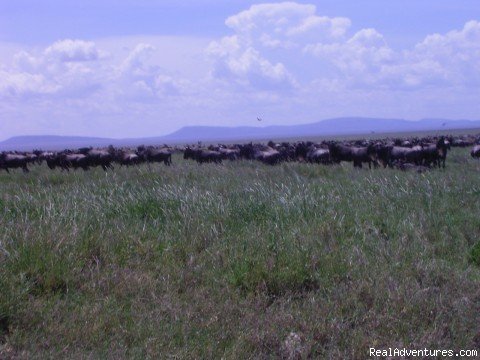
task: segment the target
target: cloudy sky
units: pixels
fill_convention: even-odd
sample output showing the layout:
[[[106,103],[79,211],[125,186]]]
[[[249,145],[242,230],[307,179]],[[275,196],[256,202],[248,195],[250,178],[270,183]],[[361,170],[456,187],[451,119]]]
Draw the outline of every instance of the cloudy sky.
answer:
[[[257,116],[264,118],[260,125],[306,123],[334,117],[353,116],[404,118],[414,120],[425,118],[480,119],[480,3],[476,0],[365,0],[361,1],[335,0],[265,3],[235,0],[85,0],[79,1],[61,0],[0,0],[0,140],[16,135],[41,134],[135,137],[162,135],[187,125],[258,125]]]

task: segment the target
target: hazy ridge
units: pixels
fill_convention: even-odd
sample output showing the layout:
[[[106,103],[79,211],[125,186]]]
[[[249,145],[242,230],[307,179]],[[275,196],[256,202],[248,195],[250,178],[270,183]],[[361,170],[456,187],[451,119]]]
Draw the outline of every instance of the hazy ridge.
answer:
[[[211,126],[187,126],[167,135],[154,137],[117,139],[96,137],[64,136],[18,136],[10,138],[0,143],[0,150],[26,150],[38,148],[54,150],[58,149],[87,146],[134,146],[142,144],[183,143],[190,143],[200,141],[246,141],[272,138],[276,139],[298,137],[306,137],[384,133],[392,133],[437,130],[451,130],[480,128],[480,121],[437,119],[424,119],[417,121],[410,121],[402,119],[391,119],[350,117],[329,119],[313,123],[296,125],[282,125],[260,127],[250,126],[233,127]]]

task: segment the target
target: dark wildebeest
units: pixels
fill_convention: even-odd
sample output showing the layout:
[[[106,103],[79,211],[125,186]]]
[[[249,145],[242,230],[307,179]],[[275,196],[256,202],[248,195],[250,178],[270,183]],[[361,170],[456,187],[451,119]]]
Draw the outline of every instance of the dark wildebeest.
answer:
[[[238,146],[240,150],[240,156],[242,159],[249,160],[253,160],[254,158],[254,152],[255,152],[253,144],[251,142],[247,144],[238,145]]]
[[[399,169],[403,171],[414,171],[418,173],[422,173],[427,171],[429,168],[425,166],[421,165],[416,165],[411,163],[397,162],[399,163],[394,163],[394,166]]]
[[[371,170],[371,165],[373,162],[375,167],[377,166],[376,155],[376,148],[374,144],[371,144],[365,147],[356,147],[344,145],[343,144],[331,143],[329,146],[330,156],[333,161],[338,163],[342,161],[352,161],[355,168],[356,167],[362,168],[362,163],[367,162]]]
[[[450,140],[450,143],[452,147],[466,147],[474,145],[474,140],[472,139],[458,138]]]
[[[309,162],[314,163],[318,163],[327,164],[331,163],[330,154],[329,149],[317,148],[313,145],[312,144],[306,154],[306,160]]]
[[[215,145],[210,145],[207,150],[215,151],[219,152],[222,156],[223,161],[224,160],[229,160],[233,161],[238,159],[240,156],[240,152],[239,148],[235,146],[232,148],[233,147],[228,147],[224,145],[220,145],[214,146]]]
[[[22,168],[23,172],[28,173],[29,171],[27,165],[29,161],[27,157],[23,155],[7,153],[4,152],[0,154],[0,169],[3,169],[9,172],[9,169]]]
[[[184,159],[192,159],[196,161],[201,164],[204,163],[222,163],[223,156],[220,152],[212,150],[200,149],[194,149],[187,147],[184,151]]]
[[[145,161],[149,163],[154,162],[162,162],[166,165],[170,166],[172,163],[172,151],[168,148],[161,148],[159,149],[151,147],[146,148],[142,146],[138,148],[137,154]]]
[[[195,150],[188,146],[188,147],[185,148],[183,153],[183,157],[186,161],[186,159],[190,159],[195,160],[195,158],[196,150]]]
[[[61,165],[61,158],[60,154],[56,153],[45,152],[41,154],[41,158],[46,161],[48,167],[52,170],[56,168],[57,167],[59,167],[63,169]]]
[[[222,155],[223,159],[229,160],[233,161],[238,159],[240,156],[240,150],[236,148],[235,149],[229,148],[219,147],[218,152]]]
[[[113,154],[107,150],[99,149],[86,148],[82,148],[77,151],[81,154],[85,155],[87,158],[86,162],[88,162],[88,166],[91,167],[101,166],[104,171],[107,171],[107,169],[114,169],[112,164],[113,160]]]
[[[23,155],[27,157],[27,162],[33,164],[41,164],[41,163],[38,156],[34,153],[26,153]]]
[[[305,160],[307,160],[307,155],[310,150],[314,145],[313,143],[309,141],[310,142],[299,142],[295,144],[295,158],[300,161]]]
[[[437,142],[436,144],[429,144],[423,147],[421,154],[423,162],[423,165],[427,166],[431,166],[432,163],[435,166],[441,167],[445,168],[446,159],[449,146],[445,141],[445,138],[442,136]]]
[[[139,155],[138,155],[132,151],[130,151],[118,149],[118,150],[113,151],[114,161],[118,163],[122,166],[127,166],[136,165],[140,163],[142,159],[141,159]]]
[[[378,144],[374,146],[376,146],[377,156],[378,160],[382,163],[384,167],[394,167],[394,164],[399,163],[412,163],[417,165],[421,165],[422,161],[422,153],[423,149],[421,146],[407,147],[388,145]]]
[[[70,168],[76,169],[81,168],[85,171],[88,170],[92,163],[91,164],[91,160],[87,155],[81,154],[61,154],[60,156],[59,154],[60,160],[60,167],[64,170],[69,171]],[[106,170],[105,167],[104,170]]]
[[[282,154],[280,151],[276,150],[269,146],[260,144],[255,144],[250,143],[239,146],[240,152],[240,156],[245,159],[250,160],[257,160],[270,165],[274,165],[278,163],[283,159],[285,159],[285,153]]]
[[[254,152],[253,157],[254,159],[262,162],[269,165],[274,165],[279,163],[282,159],[282,155],[279,151],[272,148],[268,146],[258,146],[254,148]]]
[[[480,158],[480,145],[476,144],[478,145],[474,145],[471,151],[471,153],[470,153],[472,158]]]

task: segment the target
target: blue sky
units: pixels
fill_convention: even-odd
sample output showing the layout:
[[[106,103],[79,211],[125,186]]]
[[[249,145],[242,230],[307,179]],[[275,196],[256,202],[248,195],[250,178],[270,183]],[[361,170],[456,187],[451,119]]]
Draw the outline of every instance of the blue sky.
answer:
[[[193,1],[112,0],[56,1],[0,1],[0,139],[27,134],[90,135],[120,137],[162,135],[186,125],[257,125],[256,116],[262,116],[265,125],[305,123],[332,117],[361,116],[406,118],[413,120],[430,117],[479,119],[480,51],[480,2],[473,0],[400,1],[394,0],[272,2],[199,0]]]

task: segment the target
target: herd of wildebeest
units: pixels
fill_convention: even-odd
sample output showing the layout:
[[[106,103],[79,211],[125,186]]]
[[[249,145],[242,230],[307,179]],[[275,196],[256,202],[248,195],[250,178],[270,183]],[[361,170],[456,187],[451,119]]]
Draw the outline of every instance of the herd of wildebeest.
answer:
[[[135,148],[116,148],[112,146],[105,148],[81,148],[76,150],[50,151],[35,150],[30,152],[9,151],[0,153],[0,170],[21,169],[28,173],[30,165],[46,163],[48,168],[66,171],[79,168],[86,170],[95,167],[101,167],[105,171],[114,169],[114,165],[127,166],[157,162],[172,165],[172,153],[183,153],[183,158],[193,160],[199,163],[221,163],[226,160],[232,161],[241,160],[254,160],[271,165],[289,161],[307,162],[321,164],[337,164],[343,161],[352,162],[354,167],[362,168],[364,164],[375,168],[380,166],[421,172],[434,167],[444,167],[448,151],[452,147],[472,147],[471,156],[480,159],[480,134],[479,135],[414,137],[408,138],[390,138],[378,140],[365,140],[308,142],[304,141],[275,143],[271,141],[266,144],[255,143],[201,146],[201,144],[185,146],[139,146]]]

